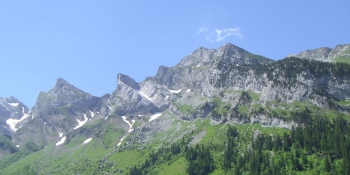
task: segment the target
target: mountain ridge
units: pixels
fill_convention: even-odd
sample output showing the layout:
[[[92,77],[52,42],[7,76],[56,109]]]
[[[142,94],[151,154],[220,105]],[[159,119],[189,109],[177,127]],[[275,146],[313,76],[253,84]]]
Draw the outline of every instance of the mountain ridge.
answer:
[[[155,76],[146,78],[141,82],[137,82],[132,78],[121,73],[117,74],[117,85],[112,93],[100,97],[96,97],[75,87],[62,78],[58,78],[54,87],[47,92],[40,92],[36,104],[32,109],[27,111],[27,117],[15,126],[20,126],[16,132],[11,131],[9,134],[13,141],[14,153],[9,153],[5,148],[3,156],[14,154],[20,150],[27,149],[44,152],[47,146],[52,152],[45,153],[49,157],[61,152],[65,155],[73,154],[80,147],[85,147],[93,150],[89,141],[93,143],[95,149],[105,152],[104,158],[99,159],[105,160],[123,150],[136,148],[142,150],[156,142],[158,147],[178,141],[191,134],[195,138],[190,144],[198,144],[207,131],[202,130],[200,135],[193,135],[193,131],[201,125],[195,125],[200,121],[210,121],[208,127],[219,125],[223,127],[227,125],[259,124],[264,127],[291,129],[300,125],[299,119],[294,117],[293,109],[297,111],[306,108],[319,115],[330,113],[349,115],[350,107],[346,105],[350,99],[350,65],[329,63],[291,57],[276,61],[249,52],[235,45],[229,43],[217,49],[208,49],[200,47],[190,55],[185,57],[176,65],[172,67],[160,66]],[[17,101],[13,99],[3,102],[5,106],[15,107],[9,104]],[[44,157],[38,164],[46,165]],[[42,172],[49,172],[45,169],[37,168]],[[11,110],[10,115],[17,111]],[[336,48],[333,55],[337,55]],[[345,49],[338,49],[342,53]]]
[[[321,47],[316,49],[308,50],[301,52],[298,54],[290,54],[286,56],[288,57],[296,57],[304,59],[319,60],[319,61],[332,62],[339,61],[348,63],[350,59],[350,44],[338,44],[340,45],[336,45],[335,48]],[[345,59],[347,60],[342,60]]]

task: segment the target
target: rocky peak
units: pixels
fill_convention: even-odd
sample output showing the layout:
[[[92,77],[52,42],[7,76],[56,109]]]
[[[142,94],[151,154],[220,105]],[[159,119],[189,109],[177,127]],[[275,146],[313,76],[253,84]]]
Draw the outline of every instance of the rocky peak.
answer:
[[[333,48],[330,52],[328,56],[329,59],[334,59],[340,57],[349,57],[350,59],[350,44],[345,44],[343,45],[337,45],[334,49]]]
[[[181,60],[178,64],[180,66],[188,66],[193,64],[197,64],[205,62],[208,62],[212,60],[214,53],[217,50],[213,49],[210,49],[202,47],[199,47],[198,49],[193,52],[192,53],[191,55],[187,56]]]
[[[224,56],[226,58],[232,58],[230,57],[238,58],[242,58],[243,54],[243,52],[248,52],[243,49],[230,43],[228,43],[225,45],[220,47],[215,54],[215,56]]]
[[[1,98],[0,96],[0,135],[3,134],[7,134],[12,135],[13,131],[14,130],[10,128],[14,126],[23,118],[24,119],[27,115],[29,111],[29,109],[21,102],[17,99],[15,97],[11,96],[10,98]]]
[[[134,89],[139,90],[140,88],[138,83],[133,79],[126,75],[119,73],[117,76],[117,89],[121,89],[122,87],[122,86],[126,85]]]
[[[56,83],[55,87],[51,90],[52,93],[52,91],[56,93],[63,91],[65,91],[69,89],[69,90],[74,89],[78,89],[76,88],[72,85],[70,84],[65,80],[61,78],[58,78],[56,82]]]
[[[57,78],[56,85],[57,86],[63,86],[68,84],[69,86],[69,83],[65,80],[62,78]]]
[[[12,96],[9,98],[4,98],[0,97],[0,118],[2,117],[9,118],[14,115],[14,112],[18,112],[18,113],[22,114],[22,106],[25,114],[26,113],[30,110],[24,104],[16,98]],[[20,118],[20,115],[19,116]]]
[[[346,57],[350,59],[350,44],[345,44],[343,45],[338,45],[334,48],[322,47],[316,49],[308,50],[301,52],[298,54],[292,54],[286,56],[288,57],[297,57],[303,59],[311,60],[315,60],[329,62],[336,60],[337,58]]]
[[[230,43],[227,43],[227,44],[221,47],[215,52],[214,57],[217,57],[221,59],[219,60],[223,60],[226,62],[236,64],[265,64],[273,62],[273,60],[266,58],[262,56],[253,54],[241,48]]]
[[[159,66],[158,70],[156,74],[156,77],[162,77],[167,73],[168,69],[167,67],[163,66]]]
[[[47,106],[51,106],[56,107],[65,106],[71,104],[76,104],[74,105],[82,104],[87,105],[91,103],[91,99],[94,99],[95,97],[81,90],[70,84],[65,80],[61,78],[58,78],[55,87],[45,93],[46,92],[40,92],[39,96],[38,97],[37,102],[34,108],[35,110],[33,111],[38,111],[38,106],[41,110],[41,108],[46,108]]]
[[[327,60],[328,58],[328,56],[332,49],[327,47],[322,47],[320,48],[315,49],[311,50],[308,50],[301,52],[298,54],[291,54],[286,57],[297,57],[302,59],[317,60]]]

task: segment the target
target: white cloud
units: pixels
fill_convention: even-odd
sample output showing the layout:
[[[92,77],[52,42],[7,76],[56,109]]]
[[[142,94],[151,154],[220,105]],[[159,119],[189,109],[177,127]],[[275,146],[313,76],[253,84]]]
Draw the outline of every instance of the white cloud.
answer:
[[[216,34],[216,41],[221,41],[226,39],[224,38],[231,36],[235,36],[243,38],[243,36],[240,32],[240,28],[225,28],[220,30],[218,29],[215,30]]]
[[[200,28],[197,32],[197,34],[206,33],[208,32],[208,28],[207,27],[204,27]]]
[[[216,29],[215,31],[211,31],[206,27],[201,27],[197,32],[197,34],[200,34],[205,35],[205,39],[210,42],[214,42],[214,39],[217,43],[218,42],[225,40],[227,37],[232,36],[236,36],[242,38],[243,38],[243,36],[240,31],[241,31],[240,28],[230,28]]]
[[[206,36],[206,40],[210,42],[214,42],[213,39],[212,40],[210,36]]]

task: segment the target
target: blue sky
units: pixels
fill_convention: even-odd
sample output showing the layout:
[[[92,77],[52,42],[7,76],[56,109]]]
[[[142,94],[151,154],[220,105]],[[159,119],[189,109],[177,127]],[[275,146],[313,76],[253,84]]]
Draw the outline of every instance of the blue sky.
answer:
[[[92,1],[32,1],[0,1],[0,97],[7,97],[14,96],[31,108],[35,103],[40,91],[48,92],[55,84],[58,77],[63,78],[73,85],[95,96],[101,96],[106,93],[112,93],[116,86],[116,74],[121,73],[126,74],[139,82],[143,81],[146,77],[155,75],[160,65],[174,66],[184,57],[191,53],[200,46],[211,48],[217,48],[229,42],[253,53],[277,60],[283,58],[289,54],[320,47],[333,47],[338,44],[350,44],[350,1],[227,1],[151,1],[118,1],[114,0]]]

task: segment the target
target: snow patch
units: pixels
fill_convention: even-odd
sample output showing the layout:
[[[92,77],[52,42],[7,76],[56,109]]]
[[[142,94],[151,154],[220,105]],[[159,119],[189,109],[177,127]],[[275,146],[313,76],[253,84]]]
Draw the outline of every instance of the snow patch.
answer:
[[[95,113],[89,110],[91,115],[91,118],[93,118],[95,114],[93,114]]]
[[[167,87],[163,85],[162,86],[172,93],[177,93],[181,92],[181,89],[177,90],[171,90]]]
[[[139,90],[139,94],[146,98],[150,101],[152,101],[152,98],[149,97],[140,91]]]
[[[200,67],[201,64],[200,63],[195,67]]]
[[[86,114],[82,114],[84,115],[84,119],[85,120],[81,121],[77,119],[78,125],[73,129],[75,130],[79,128],[85,124],[88,120],[88,117],[87,119]]]
[[[132,125],[134,124],[135,120],[134,121],[133,119],[131,124],[128,120],[127,121],[125,116],[124,116],[122,116],[122,119],[128,124],[130,128],[128,132],[129,133],[133,131],[135,129],[132,129]],[[125,138],[127,135],[126,135],[122,138],[121,138],[120,142],[116,145],[119,146]]]
[[[118,147],[120,145],[125,138],[127,136],[124,136],[117,145]]]
[[[149,120],[150,121],[154,120],[162,115],[162,113],[157,113],[153,115],[152,115]]]
[[[19,103],[7,103],[10,105],[15,107],[19,105]]]
[[[92,139],[93,138],[89,138],[87,139],[82,143],[84,144],[89,143]]]
[[[20,145],[16,145],[17,149]]]
[[[58,132],[60,139],[63,135],[63,133]]]
[[[192,90],[188,89],[187,88],[186,92],[190,92]]]
[[[128,120],[127,121],[125,116],[122,116],[122,119],[128,124],[130,128],[128,132],[128,133],[132,131],[133,131],[132,126],[134,124],[135,120],[134,121],[133,119],[131,124]]]
[[[64,136],[60,141],[56,143],[56,146],[60,145],[64,143],[66,139],[66,136]]]
[[[10,118],[7,120],[6,121],[6,122],[10,127],[12,129],[15,131],[19,130],[18,129],[17,127],[16,129],[16,124],[20,122],[29,117],[29,114],[26,114],[24,111],[24,107],[22,107],[22,112],[24,115],[20,118],[22,119],[14,119]]]
[[[181,89],[177,90],[168,90],[172,93],[180,93],[181,91]]]

